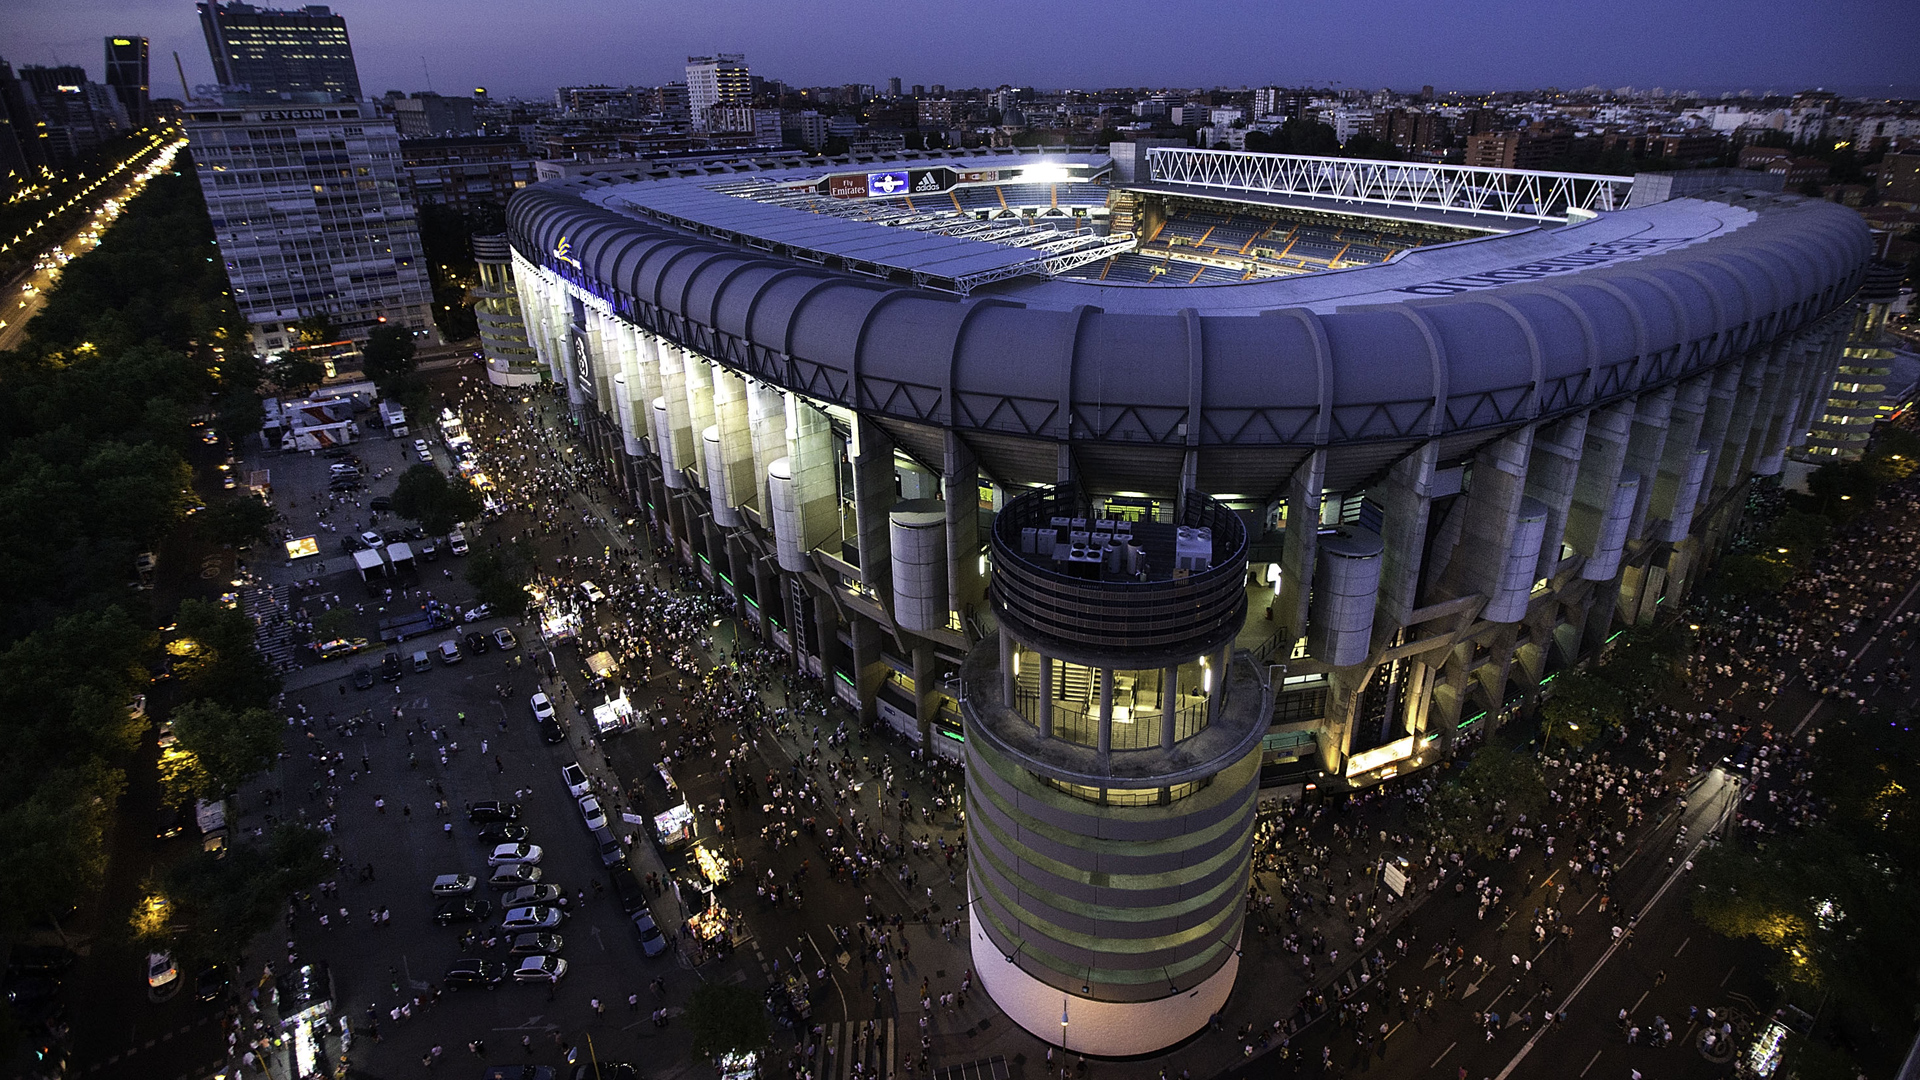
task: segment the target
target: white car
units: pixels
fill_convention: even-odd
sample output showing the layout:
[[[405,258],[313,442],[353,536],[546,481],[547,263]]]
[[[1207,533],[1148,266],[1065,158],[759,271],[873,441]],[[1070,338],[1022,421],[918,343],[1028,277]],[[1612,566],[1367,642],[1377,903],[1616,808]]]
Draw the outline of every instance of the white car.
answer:
[[[386,545],[386,540],[380,533],[369,530],[360,534],[360,540],[370,549],[378,549]]]
[[[541,847],[523,842],[497,845],[489,854],[488,861],[490,866],[496,866],[523,864],[538,864],[542,860],[544,853]]]
[[[605,594],[593,583],[589,581],[582,581],[579,586],[579,591],[589,604],[598,604],[603,602],[607,599]]]
[[[557,907],[546,905],[533,905],[509,909],[502,918],[501,931],[510,933],[551,930],[559,926],[564,919],[564,912]]]
[[[433,896],[461,896],[473,892],[477,884],[477,879],[471,874],[444,874],[436,876],[430,888]]]
[[[542,692],[536,692],[531,696],[530,703],[533,714],[537,721],[552,720],[555,714],[555,710],[548,696]]]
[[[513,978],[518,982],[557,983],[567,972],[567,961],[556,956],[525,956],[513,973]]]
[[[412,444],[415,451],[419,453],[429,453],[429,449],[428,445],[424,439],[415,439]]]
[[[147,981],[150,988],[158,989],[171,983],[178,978],[177,966],[169,952],[154,952],[147,955]]]
[[[604,812],[596,797],[589,795],[579,799],[579,806],[587,827],[591,830],[603,829],[607,827],[607,820]]]
[[[583,768],[577,763],[570,763],[562,767],[562,775],[571,795],[577,798],[587,795],[590,790],[590,781]]]

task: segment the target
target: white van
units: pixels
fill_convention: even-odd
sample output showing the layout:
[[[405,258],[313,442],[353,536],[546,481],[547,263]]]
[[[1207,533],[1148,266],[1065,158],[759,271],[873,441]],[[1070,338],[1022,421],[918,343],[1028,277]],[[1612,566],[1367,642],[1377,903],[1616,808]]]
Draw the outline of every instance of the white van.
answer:
[[[462,530],[454,529],[448,535],[448,548],[455,556],[465,556],[469,551],[467,540]]]

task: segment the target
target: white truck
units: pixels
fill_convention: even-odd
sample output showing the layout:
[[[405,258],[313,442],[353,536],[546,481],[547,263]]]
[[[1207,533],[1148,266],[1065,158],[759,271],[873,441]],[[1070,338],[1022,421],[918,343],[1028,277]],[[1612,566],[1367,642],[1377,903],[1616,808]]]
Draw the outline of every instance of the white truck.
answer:
[[[227,832],[227,816],[224,801],[200,799],[196,802],[195,813],[196,822],[203,836],[203,846],[206,851],[220,851],[226,846]]]
[[[391,437],[398,438],[407,436],[409,432],[404,410],[399,404],[388,400],[383,400],[378,403],[379,415],[382,425]]]

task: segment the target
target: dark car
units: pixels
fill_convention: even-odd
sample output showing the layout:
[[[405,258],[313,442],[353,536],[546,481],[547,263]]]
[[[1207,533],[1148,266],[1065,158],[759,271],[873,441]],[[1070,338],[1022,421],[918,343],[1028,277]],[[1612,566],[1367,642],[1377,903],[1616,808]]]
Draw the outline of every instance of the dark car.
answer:
[[[543,741],[550,745],[560,744],[566,741],[566,733],[552,716],[538,720],[538,725]]]
[[[212,1002],[224,998],[227,994],[230,983],[228,971],[223,965],[212,965],[201,970],[196,979],[196,999],[202,1002]]]
[[[614,891],[621,904],[623,910],[630,915],[647,906],[645,885],[630,867],[621,867],[611,874]]]
[[[435,915],[436,921],[442,926],[454,923],[480,921],[488,918],[492,911],[492,902],[485,899],[474,897],[457,897],[443,902],[436,908]]]
[[[388,544],[400,543],[405,542],[405,537],[403,532],[398,529],[390,529],[382,531],[382,537]]]
[[[487,637],[477,632],[469,632],[462,640],[468,655],[478,655],[488,651],[489,642]]]
[[[374,496],[369,503],[369,509],[375,512],[389,512],[391,509],[391,500],[389,496]]]
[[[341,544],[343,551],[350,553],[364,549],[367,545],[356,535],[350,533],[342,536]]]
[[[184,834],[187,821],[186,816],[177,808],[163,805],[158,809],[155,835],[157,840],[174,839]]]
[[[373,670],[368,666],[363,664],[355,668],[352,675],[352,685],[357,690],[364,690],[369,689],[374,685],[375,677]]]
[[[383,657],[380,674],[382,680],[388,682],[398,682],[402,676],[403,670],[400,654],[396,651],[390,651]]]
[[[527,826],[509,821],[500,821],[481,829],[478,835],[483,842],[493,846],[501,844],[522,842],[528,839],[530,831]]]
[[[464,958],[451,963],[443,975],[443,982],[448,990],[464,988],[497,988],[505,978],[505,965],[500,963],[476,958]]]
[[[13,975],[38,975],[51,976],[67,970],[75,963],[78,954],[59,946],[36,946],[22,945],[14,948],[8,957],[8,974]]]
[[[470,822],[476,824],[517,821],[523,812],[518,804],[492,800],[488,801],[472,802],[467,804],[467,814]]]
[[[415,546],[416,554],[426,561],[436,561],[440,554],[440,548],[431,537],[420,540]]]

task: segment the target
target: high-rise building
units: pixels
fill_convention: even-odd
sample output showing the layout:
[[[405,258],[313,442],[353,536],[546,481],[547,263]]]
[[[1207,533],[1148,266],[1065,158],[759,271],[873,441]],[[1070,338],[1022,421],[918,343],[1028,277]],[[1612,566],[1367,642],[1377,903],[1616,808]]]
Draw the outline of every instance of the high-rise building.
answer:
[[[34,101],[33,121],[49,163],[56,167],[73,167],[87,154],[131,124],[119,98],[108,87],[88,81],[84,69],[76,65],[42,67],[29,65],[20,68],[20,81]]]
[[[688,101],[693,129],[701,131],[709,130],[711,110],[717,107],[751,105],[751,78],[743,53],[711,56],[688,57],[686,68]]]
[[[345,339],[364,340],[377,324],[401,324],[422,335],[432,332],[431,296],[415,211],[402,185],[400,142],[393,123],[372,103],[348,102],[302,107],[251,106],[189,109],[186,127],[216,238],[240,311],[250,324],[255,350],[263,353],[296,347],[299,335],[294,323],[317,314],[329,317]]]
[[[36,122],[33,97],[16,77],[9,63],[0,58],[0,195],[10,195],[48,165],[45,132]]]
[[[515,386],[538,383],[547,369],[530,344],[520,307],[512,267],[513,252],[505,234],[476,235],[471,236],[471,247],[478,267],[479,284],[471,290],[475,315],[486,363],[488,379],[492,384]]]
[[[431,93],[421,93],[392,102],[392,110],[400,135],[404,138],[425,138],[442,135],[471,133],[475,128],[474,115],[475,101],[471,98],[445,97]]]
[[[362,94],[345,20],[322,5],[310,5],[294,10],[262,8],[249,3],[201,0],[198,9],[217,81],[226,87],[262,98],[311,103],[360,100]]]
[[[112,89],[122,104],[132,125],[144,126],[151,118],[149,102],[149,40],[142,36],[110,36],[105,39],[106,85]]]
[[[896,99],[902,96],[902,80],[898,77],[890,77],[887,82],[887,96],[891,99]]]

